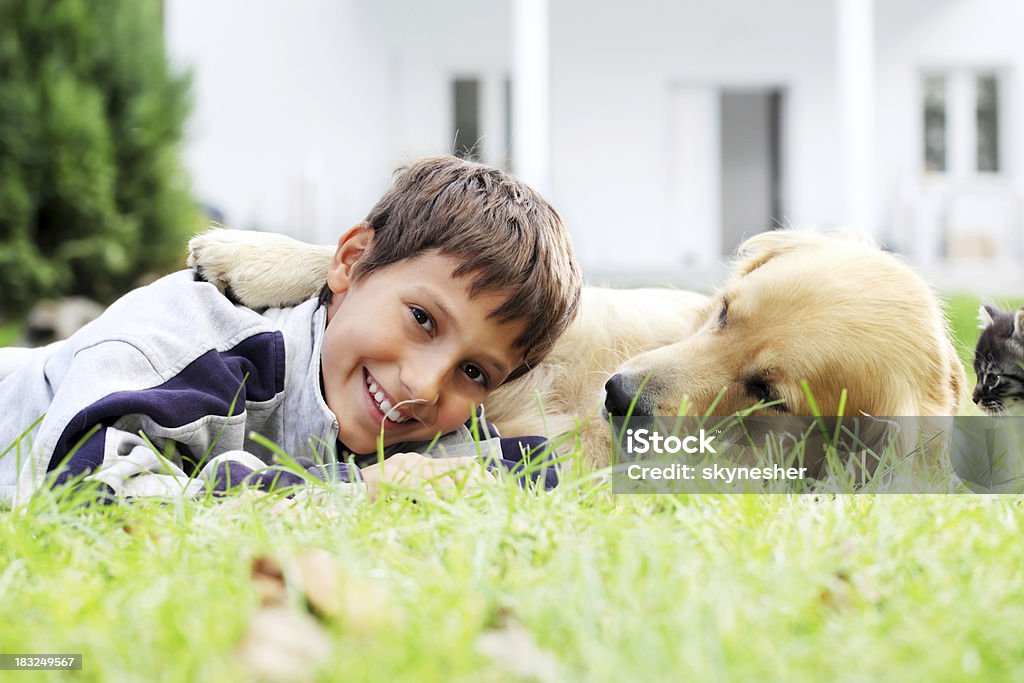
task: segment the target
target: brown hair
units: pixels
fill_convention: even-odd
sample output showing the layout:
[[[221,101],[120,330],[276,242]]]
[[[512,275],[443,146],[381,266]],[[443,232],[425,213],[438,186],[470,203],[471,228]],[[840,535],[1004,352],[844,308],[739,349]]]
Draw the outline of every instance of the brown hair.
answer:
[[[513,342],[513,347],[524,351],[524,363],[510,374],[506,381],[522,376],[544,358],[577,314],[582,279],[567,230],[554,208],[525,183],[498,169],[450,156],[427,157],[397,171],[393,187],[373,207],[365,221],[375,230],[371,244],[352,272],[356,281],[389,265],[433,249],[461,261],[452,276],[471,276],[470,296],[492,291],[511,291],[508,299],[489,315],[502,322],[525,321],[525,330]],[[322,299],[329,302],[330,292],[326,287]]]

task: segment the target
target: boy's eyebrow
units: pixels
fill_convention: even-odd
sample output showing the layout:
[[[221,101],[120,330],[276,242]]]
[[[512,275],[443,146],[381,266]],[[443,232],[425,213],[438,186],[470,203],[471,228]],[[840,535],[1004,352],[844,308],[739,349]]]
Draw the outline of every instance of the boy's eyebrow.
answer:
[[[451,327],[455,328],[457,333],[459,330],[459,322],[450,312],[444,304],[442,295],[432,288],[428,286],[420,285],[418,288],[426,295],[430,297],[434,304]],[[512,371],[496,357],[486,352],[480,352],[479,355],[481,359],[492,366],[504,379]]]

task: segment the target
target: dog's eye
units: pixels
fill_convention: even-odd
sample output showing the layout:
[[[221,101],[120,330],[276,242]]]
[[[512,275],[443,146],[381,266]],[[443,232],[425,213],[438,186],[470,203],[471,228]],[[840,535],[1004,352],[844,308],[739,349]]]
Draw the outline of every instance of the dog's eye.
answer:
[[[763,379],[757,378],[745,381],[745,389],[749,395],[760,403],[768,404],[765,407],[776,412],[785,413],[789,412],[788,406],[780,400],[772,385]]]
[[[746,390],[751,396],[763,402],[767,402],[771,400],[771,389],[767,383],[762,380],[749,380],[746,384]]]
[[[719,328],[723,328],[726,326],[728,318],[728,301],[723,301],[722,307],[718,317],[718,324]]]

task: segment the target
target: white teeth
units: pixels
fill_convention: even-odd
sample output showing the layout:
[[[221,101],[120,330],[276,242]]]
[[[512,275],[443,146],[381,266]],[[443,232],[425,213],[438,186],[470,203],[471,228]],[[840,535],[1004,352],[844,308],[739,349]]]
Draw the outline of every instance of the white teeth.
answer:
[[[405,417],[398,411],[393,409],[393,407],[389,400],[385,399],[380,404],[380,409],[382,413],[384,413],[387,418],[395,422],[399,422],[399,423],[407,421],[409,418]]]
[[[377,403],[380,410],[388,419],[394,422],[401,423],[407,422],[411,418],[394,409],[394,407],[383,391],[373,380],[367,377],[367,384],[369,392],[374,398]]]

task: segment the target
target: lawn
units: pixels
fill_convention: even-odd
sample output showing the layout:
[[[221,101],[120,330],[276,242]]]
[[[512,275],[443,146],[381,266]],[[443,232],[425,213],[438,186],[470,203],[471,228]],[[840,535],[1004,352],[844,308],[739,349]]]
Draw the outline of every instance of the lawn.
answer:
[[[26,513],[0,513],[0,650],[4,653],[83,653],[83,670],[18,674],[27,680],[156,681],[233,681],[276,676],[284,680],[407,681],[877,681],[1024,680],[1024,508],[1017,496],[613,496],[604,476],[574,472],[552,493],[524,490],[510,480],[446,500],[400,496],[370,502],[358,493],[327,494],[295,502],[241,495],[224,500],[143,501],[108,507],[76,507],[74,499],[40,495]],[[956,296],[950,303],[965,351],[973,344],[977,299]]]
[[[0,347],[9,346],[15,342],[19,336],[23,327],[23,323],[19,320],[4,320],[0,319]]]

